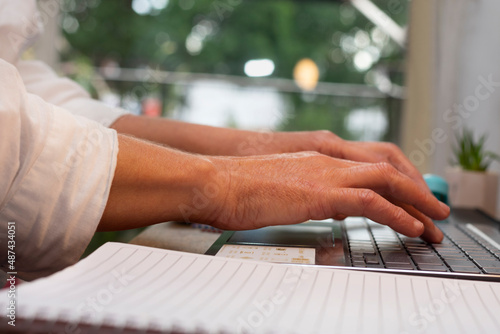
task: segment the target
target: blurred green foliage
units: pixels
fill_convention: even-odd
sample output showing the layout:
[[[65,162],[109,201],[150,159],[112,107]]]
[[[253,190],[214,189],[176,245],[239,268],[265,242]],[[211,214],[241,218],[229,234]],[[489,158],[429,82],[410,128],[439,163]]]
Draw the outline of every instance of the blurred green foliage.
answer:
[[[100,64],[111,57],[123,67],[141,67],[147,65],[170,71],[180,71],[242,75],[245,62],[250,59],[271,58],[277,66],[273,76],[283,78],[292,78],[293,68],[298,60],[306,57],[314,60],[319,65],[322,81],[350,83],[364,83],[365,73],[356,70],[352,63],[352,55],[356,50],[346,50],[341,46],[343,38],[354,37],[357,31],[365,31],[370,34],[374,25],[348,4],[334,1],[302,1],[280,0],[265,1],[249,0],[166,0],[166,7],[141,16],[132,10],[132,1],[66,0],[67,4],[64,14],[68,23],[65,35],[72,47],[64,57],[71,58],[75,52],[89,56],[94,64]],[[383,62],[400,61],[403,55],[401,50],[389,40],[380,51]],[[389,1],[396,10],[389,15],[397,21],[406,21],[407,0]],[[200,40],[203,46],[199,52],[188,52],[186,42],[190,35]],[[378,1],[382,9],[389,11],[388,3]]]

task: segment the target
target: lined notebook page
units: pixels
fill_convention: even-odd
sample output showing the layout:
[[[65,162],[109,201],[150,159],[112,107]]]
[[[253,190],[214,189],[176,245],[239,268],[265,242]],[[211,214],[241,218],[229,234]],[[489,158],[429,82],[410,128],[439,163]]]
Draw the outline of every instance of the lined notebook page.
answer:
[[[100,326],[164,331],[250,333],[419,333],[500,333],[500,287],[499,283],[466,281],[353,271],[328,268],[276,264],[199,255],[118,243],[108,243],[79,263],[47,278],[21,285],[18,290],[18,318],[53,322],[84,323]],[[0,306],[4,310],[6,297],[2,296]]]

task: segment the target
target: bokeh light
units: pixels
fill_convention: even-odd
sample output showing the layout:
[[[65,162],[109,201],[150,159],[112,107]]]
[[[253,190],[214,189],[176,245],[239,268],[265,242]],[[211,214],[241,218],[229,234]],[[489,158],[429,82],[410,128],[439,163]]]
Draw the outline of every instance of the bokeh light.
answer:
[[[318,67],[314,61],[308,58],[304,58],[299,61],[295,66],[293,73],[293,76],[296,83],[301,89],[306,91],[310,91],[314,90],[317,85],[319,78],[319,71]]]
[[[247,76],[252,77],[263,77],[271,75],[274,71],[275,65],[273,61],[269,59],[253,59],[255,60],[250,60],[245,63],[244,67],[244,71]]]

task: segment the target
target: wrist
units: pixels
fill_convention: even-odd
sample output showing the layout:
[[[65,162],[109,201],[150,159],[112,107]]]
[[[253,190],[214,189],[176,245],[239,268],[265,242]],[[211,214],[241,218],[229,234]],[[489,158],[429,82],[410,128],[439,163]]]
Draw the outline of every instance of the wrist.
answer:
[[[179,215],[176,220],[187,222],[197,222],[205,224],[211,224],[216,221],[224,205],[225,197],[229,191],[229,173],[226,173],[227,163],[228,158],[211,156],[193,155],[189,154],[193,160],[185,172],[186,181],[183,185],[183,195],[179,197],[183,200],[177,202],[177,211]]]

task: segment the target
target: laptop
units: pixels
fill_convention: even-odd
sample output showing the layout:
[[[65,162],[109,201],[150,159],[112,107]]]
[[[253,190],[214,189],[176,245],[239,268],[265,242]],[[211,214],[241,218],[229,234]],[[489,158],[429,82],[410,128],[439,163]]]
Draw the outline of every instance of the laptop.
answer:
[[[444,239],[440,244],[427,243],[419,238],[410,238],[396,232],[389,228],[362,217],[350,217],[343,221],[312,221],[296,225],[274,226],[248,231],[225,231],[205,254],[223,256],[231,253],[234,257],[258,259],[251,254],[263,255],[261,249],[273,252],[288,252],[304,254],[311,254],[311,262],[282,261],[290,263],[306,263],[318,265],[349,268],[359,270],[395,272],[394,273],[444,277],[500,281],[500,223],[478,210],[462,209],[453,209],[447,220],[434,222],[443,231]],[[306,259],[301,255],[300,260]],[[241,252],[245,257],[239,256]]]

